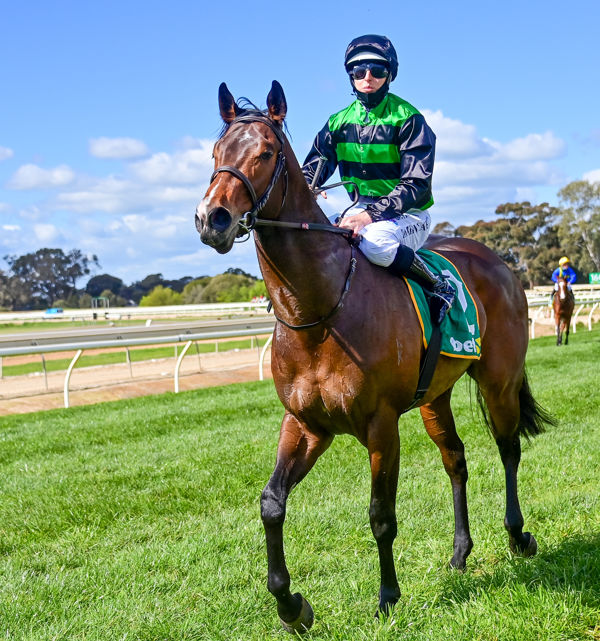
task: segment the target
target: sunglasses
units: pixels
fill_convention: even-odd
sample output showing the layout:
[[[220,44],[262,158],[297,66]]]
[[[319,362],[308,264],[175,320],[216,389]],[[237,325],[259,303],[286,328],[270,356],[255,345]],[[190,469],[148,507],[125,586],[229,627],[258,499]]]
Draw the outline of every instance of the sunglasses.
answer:
[[[389,74],[389,70],[385,65],[376,63],[365,63],[353,67],[348,73],[356,80],[361,80],[365,78],[367,71],[370,71],[373,77],[379,79],[386,78]]]

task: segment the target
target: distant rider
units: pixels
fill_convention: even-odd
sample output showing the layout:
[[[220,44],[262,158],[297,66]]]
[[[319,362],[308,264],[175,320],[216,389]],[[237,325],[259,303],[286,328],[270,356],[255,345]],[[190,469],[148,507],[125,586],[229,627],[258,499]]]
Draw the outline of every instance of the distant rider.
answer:
[[[360,249],[372,263],[385,267],[396,276],[407,276],[422,286],[431,298],[433,320],[439,324],[454,301],[454,290],[446,280],[434,274],[415,252],[424,244],[430,231],[431,219],[427,210],[433,203],[431,186],[435,149],[435,135],[418,109],[389,91],[390,82],[396,77],[398,66],[396,51],[387,36],[363,35],[351,41],[345,53],[345,68],[357,99],[343,110],[331,116],[316,138],[303,166],[303,171],[308,182],[312,183],[320,158],[324,158],[325,162],[314,186],[321,187],[338,167],[342,180],[352,180],[358,190],[358,202],[339,222],[340,227],[349,229],[361,236]]]
[[[564,277],[567,283],[567,287],[572,296],[573,295],[571,286],[576,280],[576,273],[570,265],[570,259],[566,256],[562,256],[559,261],[559,267],[554,270],[551,277],[552,281],[555,283],[552,298],[558,289],[558,278]]]

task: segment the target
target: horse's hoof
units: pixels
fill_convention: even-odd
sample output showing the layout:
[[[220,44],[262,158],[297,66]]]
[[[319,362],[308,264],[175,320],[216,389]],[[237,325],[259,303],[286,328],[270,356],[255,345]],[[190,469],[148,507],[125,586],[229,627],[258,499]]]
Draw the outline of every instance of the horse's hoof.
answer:
[[[399,600],[401,595],[399,589],[395,589],[384,592],[380,590],[380,595],[378,607],[374,617],[379,618],[380,616],[389,617],[392,613],[394,607]]]
[[[464,559],[456,559],[453,557],[450,561],[448,565],[449,569],[454,570],[460,572],[464,572],[466,569],[466,560]]]
[[[511,540],[510,545],[511,551],[515,554],[524,557],[529,557],[534,556],[537,552],[538,547],[537,542],[534,536],[529,532],[524,532],[523,537],[527,539],[527,542],[522,545],[519,545],[515,542]]]
[[[287,622],[280,618],[280,621],[284,629],[291,634],[295,634],[297,633],[302,634],[308,631],[312,627],[314,620],[314,613],[312,608],[308,601],[297,592],[293,597],[299,597],[302,601],[301,609],[297,618],[293,621],[287,621]]]

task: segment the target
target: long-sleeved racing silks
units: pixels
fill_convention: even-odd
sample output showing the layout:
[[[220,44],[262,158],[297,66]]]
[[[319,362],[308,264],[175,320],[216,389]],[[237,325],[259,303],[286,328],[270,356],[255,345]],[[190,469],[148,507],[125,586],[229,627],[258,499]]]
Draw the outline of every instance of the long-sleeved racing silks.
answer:
[[[559,277],[565,277],[569,285],[575,282],[577,277],[574,269],[569,266],[567,268],[559,267],[555,269],[551,276],[552,281],[556,283]]]
[[[390,93],[374,108],[368,111],[358,99],[343,110],[331,116],[327,123],[317,135],[303,166],[303,171],[308,183],[312,181],[320,156],[327,159],[315,186],[323,185],[339,165],[341,179],[354,181],[360,196],[377,199],[365,205],[365,209],[374,222],[393,218],[412,209],[426,209],[433,204],[431,185],[435,151],[435,135],[417,109],[398,96]]]

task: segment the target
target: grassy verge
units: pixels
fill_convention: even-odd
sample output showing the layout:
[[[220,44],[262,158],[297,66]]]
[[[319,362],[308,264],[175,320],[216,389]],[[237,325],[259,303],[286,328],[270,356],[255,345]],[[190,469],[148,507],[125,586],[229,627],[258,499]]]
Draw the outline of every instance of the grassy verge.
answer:
[[[256,641],[291,638],[279,628],[273,600],[266,589],[266,560],[257,499],[272,470],[282,409],[270,381],[10,417],[0,419],[0,638],[26,640],[165,640]],[[402,453],[398,498],[399,535],[394,548],[403,596],[392,617],[382,622],[373,619],[378,585],[377,553],[368,522],[369,476],[366,450],[351,438],[339,437],[290,498],[286,526],[286,550],[294,589],[301,590],[314,606],[317,622],[305,639],[345,641],[366,640],[588,641],[600,638],[600,413],[597,370],[600,331],[577,333],[568,347],[555,348],[552,337],[533,340],[527,365],[535,398],[555,414],[560,425],[524,446],[519,490],[527,527],[538,537],[539,555],[527,560],[511,556],[502,524],[504,497],[503,471],[496,448],[471,405],[467,382],[457,383],[453,407],[467,451],[471,524],[475,547],[463,575],[445,568],[451,554],[453,521],[450,488],[437,451],[414,411],[400,421]]]

